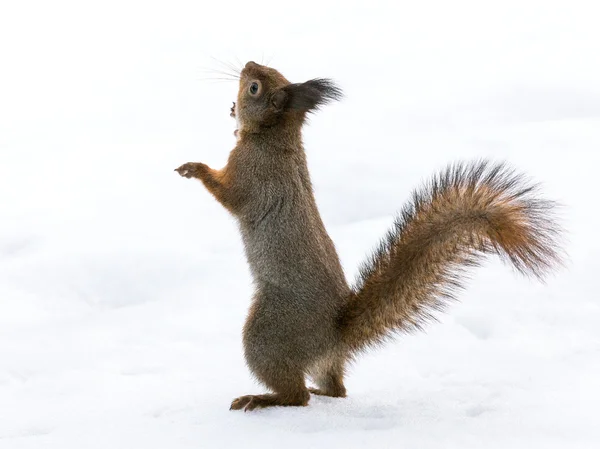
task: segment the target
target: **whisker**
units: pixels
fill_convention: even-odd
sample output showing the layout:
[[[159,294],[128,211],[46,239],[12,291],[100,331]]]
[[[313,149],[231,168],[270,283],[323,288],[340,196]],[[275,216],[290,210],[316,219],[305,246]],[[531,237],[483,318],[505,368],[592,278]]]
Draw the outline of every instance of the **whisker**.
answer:
[[[243,67],[244,65],[236,55],[235,58],[235,59],[238,64],[239,67]]]
[[[234,65],[225,61],[222,61],[216,58],[212,57],[210,58],[214,60],[214,61],[220,64],[224,67],[231,70],[239,75],[241,72],[241,70],[237,69]]]
[[[224,78],[213,77],[209,78],[199,78],[200,81],[206,81],[225,82],[233,82],[237,81],[237,80],[229,78]]]
[[[274,58],[276,56],[273,54],[269,59],[265,65],[266,66],[268,67]]]
[[[239,75],[234,74],[221,70],[214,69],[208,68],[202,68],[199,70],[203,73],[212,74],[216,74],[229,77],[232,79],[237,80],[239,79]]]
[[[239,65],[237,66],[233,63],[227,61],[227,63],[230,67],[235,73],[241,74],[242,66],[243,66],[242,64],[238,62]]]

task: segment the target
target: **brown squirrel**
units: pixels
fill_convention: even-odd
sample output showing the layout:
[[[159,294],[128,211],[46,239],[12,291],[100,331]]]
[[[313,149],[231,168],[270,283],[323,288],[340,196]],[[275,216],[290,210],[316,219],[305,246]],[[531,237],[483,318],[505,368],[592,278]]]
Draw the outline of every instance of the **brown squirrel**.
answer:
[[[557,239],[559,230],[554,218],[554,203],[535,197],[535,188],[505,165],[481,161],[451,165],[422,188],[416,191],[370,259],[362,266],[357,284],[351,288],[346,281],[335,247],[325,228],[315,202],[302,141],[301,130],[307,115],[330,101],[340,99],[343,92],[329,79],[315,79],[302,83],[291,83],[275,69],[249,61],[240,73],[239,92],[231,112],[238,124],[236,145],[223,169],[215,170],[202,163],[187,163],[175,169],[182,177],[199,179],[216,199],[235,216],[239,224],[247,258],[256,289],[243,332],[245,357],[250,370],[273,393],[242,396],[232,401],[231,409],[251,410],[271,406],[307,406],[311,393],[335,397],[347,396],[343,381],[346,364],[362,351],[382,343],[395,333],[419,329],[432,318],[432,313],[441,309],[462,286],[464,269],[478,264],[485,254],[497,254],[522,273],[540,278],[560,261]],[[318,388],[310,389],[305,386],[305,376],[311,377]]]

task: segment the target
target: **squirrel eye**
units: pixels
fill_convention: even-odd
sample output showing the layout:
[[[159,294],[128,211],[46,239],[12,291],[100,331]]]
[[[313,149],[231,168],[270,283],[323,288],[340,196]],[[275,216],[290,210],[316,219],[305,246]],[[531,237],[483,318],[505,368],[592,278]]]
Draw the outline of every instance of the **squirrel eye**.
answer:
[[[249,88],[249,92],[251,95],[255,95],[257,94],[259,90],[259,86],[257,82],[252,82]]]

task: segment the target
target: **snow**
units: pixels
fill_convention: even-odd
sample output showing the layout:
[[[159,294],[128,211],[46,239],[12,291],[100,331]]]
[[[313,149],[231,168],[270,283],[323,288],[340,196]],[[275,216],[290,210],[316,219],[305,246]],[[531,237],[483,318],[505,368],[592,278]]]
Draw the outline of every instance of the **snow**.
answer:
[[[430,2],[346,2],[343,10],[333,3],[305,1],[289,10],[279,2],[161,2],[104,1],[97,4],[61,1],[4,3],[0,8],[0,423],[0,448],[229,448],[233,447],[592,448],[600,443],[597,409],[600,404],[600,303],[596,280],[600,257],[597,173],[600,160],[600,33],[595,2]],[[542,183],[545,195],[561,202],[568,263],[543,285],[517,276],[495,259],[473,273],[466,293],[425,333],[407,336],[360,359],[347,378],[348,399],[312,398],[309,407],[298,409],[273,408],[252,413],[229,412],[229,402],[237,395],[262,392],[244,365],[240,335],[252,288],[235,222],[198,183],[180,178],[172,169],[189,160],[222,166],[235,141],[229,110],[237,89],[234,83],[207,81],[203,68],[223,69],[213,58],[268,61],[295,82],[324,75],[338,80],[347,98],[314,116],[304,135],[318,203],[351,281],[360,262],[383,234],[414,186],[450,161],[483,157],[506,160]]]

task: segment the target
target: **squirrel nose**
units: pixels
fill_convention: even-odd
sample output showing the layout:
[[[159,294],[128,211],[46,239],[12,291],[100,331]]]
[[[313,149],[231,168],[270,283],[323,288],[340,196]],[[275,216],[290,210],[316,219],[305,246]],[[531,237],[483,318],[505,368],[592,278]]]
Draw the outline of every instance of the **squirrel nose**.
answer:
[[[246,63],[245,68],[249,68],[258,67],[258,64],[253,61],[250,61]]]

